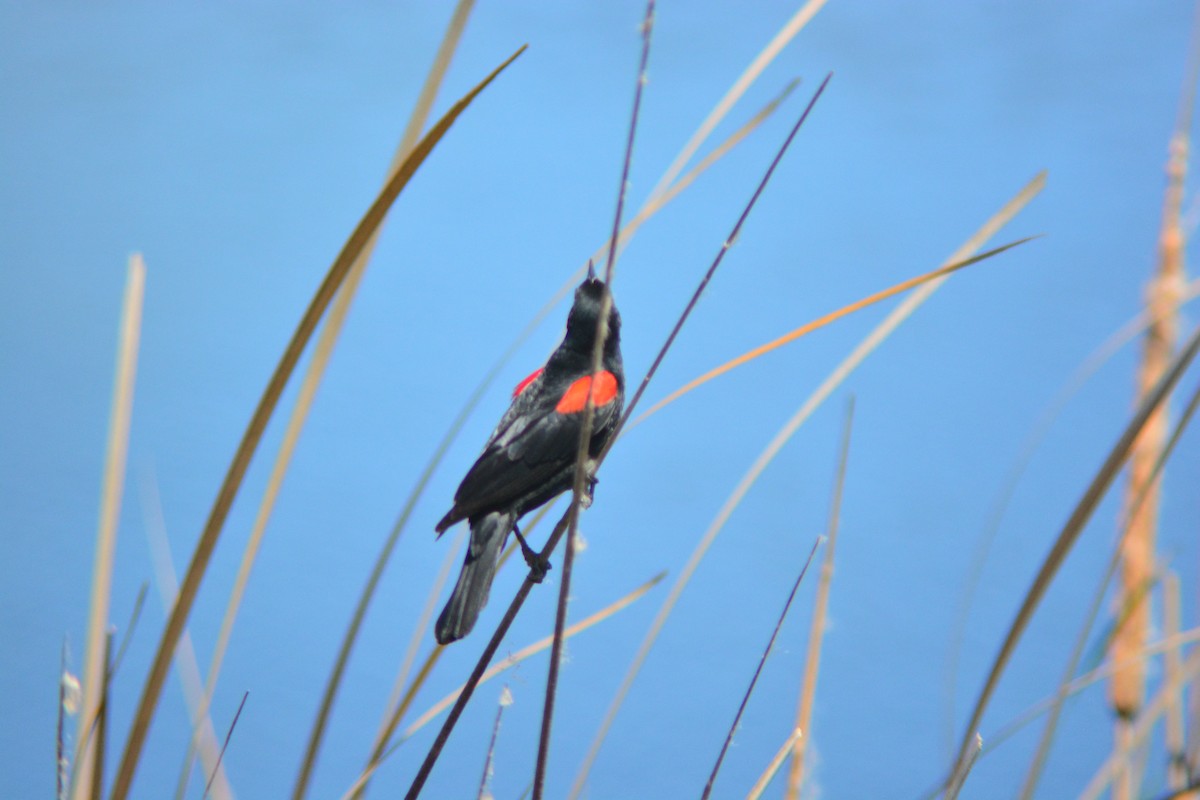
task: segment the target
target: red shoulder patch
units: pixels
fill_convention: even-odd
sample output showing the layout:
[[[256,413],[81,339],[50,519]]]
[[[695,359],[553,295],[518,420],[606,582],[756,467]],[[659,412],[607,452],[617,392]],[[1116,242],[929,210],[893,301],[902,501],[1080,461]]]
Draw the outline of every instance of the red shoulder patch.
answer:
[[[531,383],[542,373],[544,368],[539,368],[520,382],[515,388],[512,395],[514,398],[521,394],[528,386]]]
[[[574,381],[560,399],[555,409],[559,413],[565,414],[581,412],[585,408],[591,384],[591,376],[585,376]],[[597,408],[613,401],[618,392],[617,380],[613,374],[607,371],[598,372],[596,385],[593,395],[593,402]]]

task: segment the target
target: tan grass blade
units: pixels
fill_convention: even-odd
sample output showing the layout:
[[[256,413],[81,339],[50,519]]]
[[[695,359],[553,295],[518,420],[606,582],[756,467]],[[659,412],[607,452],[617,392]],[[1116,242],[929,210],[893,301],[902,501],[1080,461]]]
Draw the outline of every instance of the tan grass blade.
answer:
[[[1167,181],[1162,213],[1158,269],[1147,290],[1147,308],[1154,321],[1146,333],[1137,378],[1137,402],[1148,395],[1169,364],[1178,336],[1178,319],[1174,312],[1184,281],[1183,253],[1184,234],[1180,223],[1192,120],[1193,101],[1200,72],[1200,13],[1197,13],[1192,37],[1190,74],[1185,78],[1176,128],[1170,144],[1166,169]],[[1159,501],[1159,482],[1148,483],[1146,502],[1140,503],[1138,512],[1129,518],[1129,531],[1123,540],[1121,592],[1128,594],[1144,583],[1154,567]],[[1122,745],[1143,699],[1146,678],[1139,661],[1130,668],[1116,673],[1110,685],[1110,701],[1116,714],[1113,734],[1118,746]],[[1124,500],[1127,508],[1131,506],[1133,488],[1143,485],[1162,447],[1167,431],[1168,406],[1164,403],[1150,418],[1131,451],[1129,465],[1129,492]],[[1151,609],[1149,602],[1132,605],[1132,618],[1118,633],[1112,645],[1115,660],[1140,650],[1149,634]],[[1128,800],[1136,793],[1128,770],[1114,779],[1113,800]]]
[[[747,90],[790,41],[794,38],[825,4],[826,0],[810,0],[800,8],[756,57],[713,109],[690,139],[651,192],[649,197],[654,198],[663,193],[680,173],[710,134]]]
[[[378,762],[398,722],[414,696],[415,692],[405,693],[410,672],[425,635],[442,590],[457,560],[469,530],[464,526],[455,536],[452,546],[448,548],[442,564],[430,590],[424,607],[415,627],[371,748],[371,753],[365,769],[370,770]],[[361,798],[366,788],[366,782],[353,794],[356,799]],[[431,653],[426,663],[430,669],[435,662]],[[441,647],[435,644],[435,651],[440,653]],[[422,677],[429,675],[427,670],[422,670]]]
[[[759,800],[762,794],[778,772],[789,754],[803,735],[801,729],[795,728],[785,741],[747,795],[747,800]]]
[[[451,108],[414,149],[395,176],[390,180],[370,207],[333,264],[304,314],[262,396],[238,448],[213,506],[182,583],[177,602],[170,615],[135,713],[112,792],[112,800],[125,800],[130,790],[141,752],[169,668],[170,658],[188,617],[222,528],[252,457],[281,394],[312,334],[353,262],[381,223],[387,211],[421,164],[459,116],[482,90],[523,51],[522,47]]]
[[[513,703],[512,695],[507,685],[502,690],[485,759],[485,764],[476,800],[492,800],[493,796],[487,787],[494,772],[494,752],[501,724],[504,709]]]
[[[211,702],[229,640],[254,562],[301,432],[306,422],[313,401],[378,238],[381,228],[372,232],[361,253],[353,260],[342,287],[338,290],[317,341],[311,361],[304,376],[247,543],[210,663],[206,687],[205,703]],[[475,0],[461,0],[457,5],[386,175],[385,182],[393,178],[412,149],[424,127]],[[315,758],[315,747],[302,761],[298,785],[306,786]],[[185,760],[184,771],[189,772],[195,738]],[[319,747],[323,724],[311,743]]]
[[[795,729],[809,732],[797,741],[792,756],[785,796],[788,800],[798,800],[803,782],[803,768],[806,744],[811,737],[811,716],[827,619],[828,598],[833,575],[836,546],[839,530],[839,518],[847,466],[854,411],[854,402],[852,396],[847,407],[826,536],[827,543],[822,562],[811,622]]]
[[[851,352],[801,406],[763,451],[740,481],[698,543],[642,642],[605,716],[573,784],[569,797],[574,798],[579,796],[604,739],[632,684],[683,590],[716,537],[753,484],[795,432],[862,361],[947,280],[949,276],[942,276],[920,287],[910,295]],[[965,259],[1022,209],[1043,188],[1045,178],[1041,172],[980,229],[950,259],[951,263]]]
[[[55,741],[56,745],[56,800],[66,800],[67,775],[70,769],[70,763],[66,754],[65,739],[65,719],[69,711],[68,683],[71,679],[67,667],[67,640],[64,634],[60,657],[57,716]]]
[[[1058,536],[1026,595],[998,653],[977,700],[966,729],[972,733],[978,729],[987,705],[1012,654],[1040,601],[1095,508],[1106,493],[1148,418],[1164,400],[1200,347],[1200,329],[1197,329],[1150,396],[1142,403],[1093,479]],[[963,738],[956,761],[949,773],[954,774],[967,757],[971,742],[970,733]]]
[[[1051,695],[1026,709],[1009,722],[997,729],[996,733],[989,738],[988,752],[1019,731],[1039,716],[1047,712],[1059,700],[1057,695]],[[1200,641],[1200,627],[1195,627],[1163,638],[1147,645],[1145,649],[1133,657],[1145,661],[1157,655],[1169,652]],[[1125,663],[1109,661],[1084,674],[1080,675],[1065,686],[1066,696],[1072,696],[1097,683],[1109,678],[1117,671],[1127,666]]]
[[[1188,782],[1185,733],[1181,651],[1179,647],[1171,647],[1165,653],[1165,678],[1168,684],[1179,686],[1180,690],[1167,695],[1165,746],[1168,758],[1167,787],[1173,791],[1184,789]],[[1180,631],[1181,611],[1181,594],[1179,577],[1174,571],[1168,571],[1164,577],[1163,588],[1164,636],[1169,639],[1177,637]]]
[[[1192,652],[1186,660],[1180,673],[1174,681],[1165,681],[1150,703],[1144,704],[1141,711],[1131,726],[1124,747],[1114,751],[1094,775],[1080,796],[1080,800],[1096,800],[1118,774],[1121,767],[1129,757],[1133,749],[1141,745],[1157,723],[1158,719],[1164,712],[1171,696],[1179,692],[1184,683],[1192,681],[1200,677],[1200,648]]]
[[[988,743],[980,755],[986,755],[993,751],[1062,701],[1062,696],[1073,696],[1094,685],[1111,677],[1112,673],[1128,665],[1110,661],[1076,678],[1061,688],[1060,692],[1044,698],[1026,709],[998,728],[989,737]],[[1150,644],[1135,657],[1142,660],[1200,641],[1200,626],[1164,638]],[[930,800],[940,794],[946,782],[942,781],[921,796],[922,800]]]
[[[102,698],[97,713],[94,741],[95,739],[93,770],[90,777],[90,784],[89,796],[91,800],[101,800],[104,781],[103,777],[105,757],[107,750],[108,722],[110,705],[110,691],[111,687],[110,674],[112,647],[112,634],[110,629],[105,636],[104,660],[106,665],[106,677],[102,689]]]
[[[1008,507],[1029,465],[1069,402],[1080,392],[1085,384],[1121,349],[1150,325],[1152,318],[1147,311],[1142,311],[1116,330],[1091,352],[1062,384],[1034,422],[996,496],[984,527],[977,540],[963,589],[955,624],[949,639],[944,680],[948,747],[951,756],[955,738],[954,699],[957,693],[958,665],[972,605],[993,545]],[[1180,299],[1180,306],[1200,296],[1200,278],[1189,283]]]
[[[111,594],[112,574],[127,454],[140,333],[145,280],[145,266],[141,255],[135,253],[129,260],[121,316],[115,375],[97,533],[83,675],[83,699],[80,719],[86,723],[82,730],[88,730],[99,711],[104,689],[106,666],[104,658]],[[96,768],[95,743],[91,737],[81,736],[74,759],[76,775],[91,776]],[[73,798],[83,800],[89,785],[88,780],[75,780]]]
[[[707,372],[673,392],[640,415],[628,428],[639,425],[652,415],[702,385],[732,370],[849,315],[884,300],[992,257],[1037,237],[1026,237],[972,257],[944,265],[932,271],[905,281],[861,299],[799,327],[784,335],[757,347]]]
[[[1126,510],[1126,516],[1119,528],[1118,538],[1105,572],[1098,585],[1063,672],[1056,701],[1049,710],[1046,723],[1023,783],[1021,797],[1025,800],[1033,797],[1053,743],[1059,717],[1068,695],[1067,688],[1074,678],[1091,632],[1099,615],[1110,584],[1118,569],[1124,540],[1130,533],[1129,519],[1140,510],[1140,506],[1150,495],[1149,489],[1158,478],[1200,404],[1200,390],[1196,390],[1192,396],[1151,470],[1134,493],[1133,503]],[[1113,634],[1126,622],[1132,609],[1141,603],[1156,581],[1151,576],[1135,593],[1127,594],[1121,606]],[[1103,641],[1103,651],[1109,650],[1112,641]]]
[[[217,759],[218,747],[216,731],[208,711],[200,712],[204,693],[203,681],[190,633],[185,628],[174,656],[175,668],[178,674],[192,730],[199,730],[198,750],[205,774],[217,776],[213,786],[213,796],[219,800],[231,800],[233,792],[226,774]],[[164,610],[168,613],[176,601],[178,590],[178,580],[161,506],[157,486],[151,473],[147,473],[141,482],[141,492],[144,527],[154,572],[154,581]],[[176,796],[181,799],[186,793],[188,775],[181,777],[181,783],[177,785]]]
[[[458,559],[469,529],[464,526],[455,536],[453,542],[447,551],[437,575],[432,585],[402,661],[378,731],[371,749],[381,751],[390,733],[388,722],[395,712],[407,686],[409,678],[419,650],[424,641],[429,622],[437,606],[437,602],[454,566]],[[511,544],[501,559],[506,557],[514,550]]]
[[[393,751],[454,703],[464,687],[460,686],[425,712],[404,731],[399,741],[392,745],[373,766],[363,772],[343,795],[341,800],[349,800]],[[567,628],[564,635],[569,638],[609,618],[639,599],[664,578],[666,573],[661,572],[628,594],[601,610]],[[478,683],[481,684],[521,662],[551,647],[553,636],[547,636],[499,661],[485,672]],[[439,654],[444,648],[438,646],[434,652]]]
[[[978,732],[975,735],[974,745],[970,752],[967,760],[963,762],[959,770],[952,778],[946,792],[945,800],[956,800],[970,771],[978,759],[983,745],[982,738]]]

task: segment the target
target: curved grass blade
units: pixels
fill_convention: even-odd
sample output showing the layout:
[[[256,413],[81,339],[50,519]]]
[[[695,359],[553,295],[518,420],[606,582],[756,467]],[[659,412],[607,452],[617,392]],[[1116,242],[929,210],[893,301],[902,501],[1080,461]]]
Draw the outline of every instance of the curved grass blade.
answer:
[[[312,299],[270,379],[240,443],[214,503],[181,585],[180,591],[165,628],[134,716],[111,795],[112,800],[125,800],[130,790],[147,733],[165,681],[172,654],[189,615],[226,518],[249,464],[282,392],[312,334],[353,262],[381,223],[387,211],[421,164],[459,116],[483,89],[526,48],[522,47],[451,108],[414,149],[395,176],[388,182],[352,234]]]
[[[1024,782],[1022,794],[1026,799],[1033,796],[1052,745],[1059,717],[1067,697],[1067,687],[1073,678],[1085,649],[1089,634],[1099,615],[1109,586],[1117,572],[1126,541],[1132,530],[1131,520],[1135,519],[1142,507],[1151,497],[1151,488],[1156,485],[1167,462],[1200,404],[1200,386],[1192,396],[1149,470],[1132,490],[1132,501],[1119,528],[1120,533],[1104,575],[1100,581],[1062,676],[1056,701],[1049,710],[1046,723]],[[1147,576],[1139,590],[1131,596],[1127,593],[1121,607],[1120,618],[1114,632],[1114,637],[1129,617],[1130,605],[1137,603],[1147,595],[1156,578]],[[1117,664],[1128,660],[1113,652],[1113,659]],[[1108,651],[1111,643],[1106,641],[1104,651]]]
[[[1040,601],[1095,508],[1108,489],[1126,459],[1134,441],[1151,415],[1165,399],[1200,348],[1200,329],[1196,329],[1152,392],[1147,395],[1095,476],[1058,536],[1026,595],[995,659],[974,707],[954,764],[950,771],[951,776],[957,774],[968,760],[972,734],[978,729],[987,705],[1012,654]]]
[[[954,698],[957,692],[958,666],[972,606],[990,553],[1009,505],[1029,465],[1069,402],[1081,391],[1083,387],[1118,351],[1146,329],[1154,319],[1148,311],[1142,311],[1116,330],[1091,352],[1062,384],[1034,422],[1019,449],[1018,454],[995,497],[982,531],[977,540],[959,603],[959,608],[947,648],[947,661],[944,675],[946,720],[948,728],[947,759],[953,754],[954,738]],[[1200,278],[1187,285],[1180,298],[1180,306],[1200,296]]]
[[[83,672],[81,720],[87,721],[87,731],[98,714],[103,697],[107,665],[105,653],[118,520],[122,496],[137,365],[145,282],[145,266],[141,255],[136,253],[129,258],[120,324],[115,375],[94,559]],[[80,737],[73,760],[76,775],[91,776],[97,768],[92,738]],[[74,781],[72,797],[83,800],[88,787],[87,780]]]
[[[381,229],[377,229],[370,237],[359,256],[355,258],[343,284],[336,295],[316,344],[313,355],[304,376],[252,528],[227,606],[210,662],[202,705],[204,715],[213,697],[223,661],[249,577],[294,451],[359,284],[372,254]],[[385,181],[393,176],[413,147],[425,124],[462,32],[474,0],[459,1],[388,170]],[[191,770],[198,733],[194,731],[182,768],[180,786],[185,785]],[[308,772],[315,761],[315,751],[303,760],[298,783],[307,784]]]

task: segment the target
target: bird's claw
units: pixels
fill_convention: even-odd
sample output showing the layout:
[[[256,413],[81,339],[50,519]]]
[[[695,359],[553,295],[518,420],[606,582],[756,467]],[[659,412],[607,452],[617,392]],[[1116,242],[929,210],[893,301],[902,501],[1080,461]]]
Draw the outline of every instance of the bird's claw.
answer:
[[[539,584],[543,581],[547,573],[552,567],[550,560],[546,557],[531,549],[523,550],[524,559],[531,570],[527,578],[533,583]]]

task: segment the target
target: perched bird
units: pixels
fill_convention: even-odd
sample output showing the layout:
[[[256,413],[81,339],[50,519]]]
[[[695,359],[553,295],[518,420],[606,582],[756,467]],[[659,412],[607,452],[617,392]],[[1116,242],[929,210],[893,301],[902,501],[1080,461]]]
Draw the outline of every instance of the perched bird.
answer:
[[[528,546],[516,525],[521,516],[573,487],[576,459],[590,385],[593,352],[607,286],[590,272],[576,291],[563,340],[544,365],[515,387],[511,404],[456,492],[453,506],[435,527],[439,534],[465,518],[470,524],[470,542],[460,577],[434,628],[437,641],[443,645],[469,634],[487,600],[501,552],[510,531],[516,533],[527,561],[537,574],[543,574],[549,564]],[[601,367],[593,393],[594,415],[588,453],[595,460],[614,432],[623,406],[625,382],[620,351],[620,315],[610,301]],[[588,464],[589,488],[594,484],[593,463]]]

